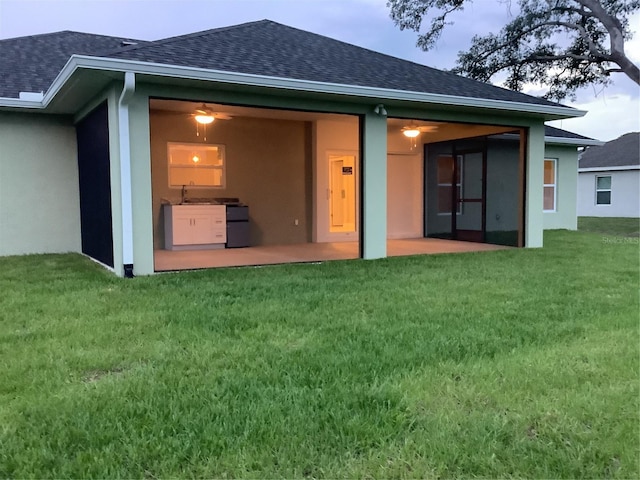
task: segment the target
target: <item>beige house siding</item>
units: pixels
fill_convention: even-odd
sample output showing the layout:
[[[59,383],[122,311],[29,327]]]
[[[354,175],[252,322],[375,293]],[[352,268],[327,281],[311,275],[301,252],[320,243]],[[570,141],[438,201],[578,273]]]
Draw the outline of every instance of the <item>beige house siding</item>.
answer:
[[[70,118],[59,116],[2,112],[0,116],[0,255],[10,255],[40,253],[80,252],[81,246],[76,136],[74,127]]]

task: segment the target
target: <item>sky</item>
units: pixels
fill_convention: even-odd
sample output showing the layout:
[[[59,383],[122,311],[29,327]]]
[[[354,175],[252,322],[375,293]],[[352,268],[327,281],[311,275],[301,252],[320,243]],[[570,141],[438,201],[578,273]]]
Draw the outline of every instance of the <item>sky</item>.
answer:
[[[504,0],[475,0],[461,13],[452,18],[454,24],[447,27],[435,49],[425,52],[416,47],[417,33],[412,31],[401,31],[390,18],[386,0],[0,0],[0,39],[65,30],[70,30],[146,40],[152,40],[263,19],[267,19],[436,68],[447,69],[454,66],[457,53],[467,47],[473,35],[497,32],[509,17],[508,2]],[[579,91],[575,101],[566,100],[561,103],[589,112],[585,117],[554,122],[549,124],[606,142],[630,131],[640,131],[640,88],[623,74],[614,74],[614,83],[606,88],[587,87]],[[640,64],[640,33],[626,47],[627,53],[636,64]],[[632,18],[632,28],[640,32],[640,14]],[[537,94],[533,88],[528,93]]]

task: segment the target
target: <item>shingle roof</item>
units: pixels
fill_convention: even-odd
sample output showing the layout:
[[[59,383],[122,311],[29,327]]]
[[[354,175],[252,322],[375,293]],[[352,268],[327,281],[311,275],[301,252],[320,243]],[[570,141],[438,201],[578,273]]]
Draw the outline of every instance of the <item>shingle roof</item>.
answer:
[[[581,156],[579,162],[579,168],[615,167],[626,166],[635,166],[640,165],[640,132],[632,132],[622,136],[601,146],[588,148]]]
[[[331,83],[467,97],[557,106],[557,104],[538,98],[515,92],[379,53],[316,34],[283,25],[266,20],[216,29],[175,37],[123,49],[106,56],[116,58],[259,75]]]
[[[0,41],[0,97],[17,97],[20,91],[45,92],[72,54],[79,54],[250,74],[340,84],[514,102],[537,105],[559,106],[546,100],[497,87],[380,53],[267,20],[264,20],[148,42],[67,31]],[[138,42],[138,45],[122,47],[122,40]]]
[[[46,91],[69,59],[72,54],[96,55],[122,47],[122,42],[141,42],[137,40],[69,31],[62,31],[53,33],[0,40],[0,97],[18,98],[20,92],[37,92]]]
[[[545,125],[545,137],[562,138],[572,139],[579,140],[594,140],[592,139],[572,132],[557,128],[551,126]]]

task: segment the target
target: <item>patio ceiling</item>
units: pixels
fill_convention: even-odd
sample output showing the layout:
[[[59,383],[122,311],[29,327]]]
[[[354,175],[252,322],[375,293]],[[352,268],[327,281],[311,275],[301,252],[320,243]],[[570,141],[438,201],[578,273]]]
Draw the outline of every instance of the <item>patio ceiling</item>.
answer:
[[[511,127],[465,123],[439,122],[397,118],[388,118],[388,132],[391,134],[399,131],[408,124],[419,125],[427,124],[437,126],[437,131],[422,134],[421,139],[422,143],[429,143],[513,132],[517,128]],[[203,102],[214,111],[227,114],[234,117],[300,121],[314,121],[322,119],[327,120],[347,122],[357,121],[355,115],[335,114],[290,110],[227,105]],[[150,110],[156,112],[191,113],[202,106],[203,101],[192,101],[157,99],[150,99]]]

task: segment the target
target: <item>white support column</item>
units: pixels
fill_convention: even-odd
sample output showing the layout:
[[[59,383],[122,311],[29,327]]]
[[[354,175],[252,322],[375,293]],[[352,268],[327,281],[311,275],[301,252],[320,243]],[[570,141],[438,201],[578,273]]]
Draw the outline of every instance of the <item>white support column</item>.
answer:
[[[383,106],[379,105],[363,116],[362,135],[362,218],[361,224],[362,238],[362,257],[366,259],[384,258],[387,254],[387,123],[386,112]]]
[[[539,124],[532,125],[529,130],[529,136],[527,144],[528,153],[526,179],[525,218],[525,247],[543,247],[543,178],[545,145],[544,140],[544,125],[541,121]]]
[[[132,195],[131,162],[130,128],[129,121],[129,102],[135,91],[135,73],[126,71],[123,90],[118,103],[118,122],[119,128],[120,180],[122,218],[122,241],[124,272],[125,277],[132,277],[134,260],[133,249],[133,216]]]

